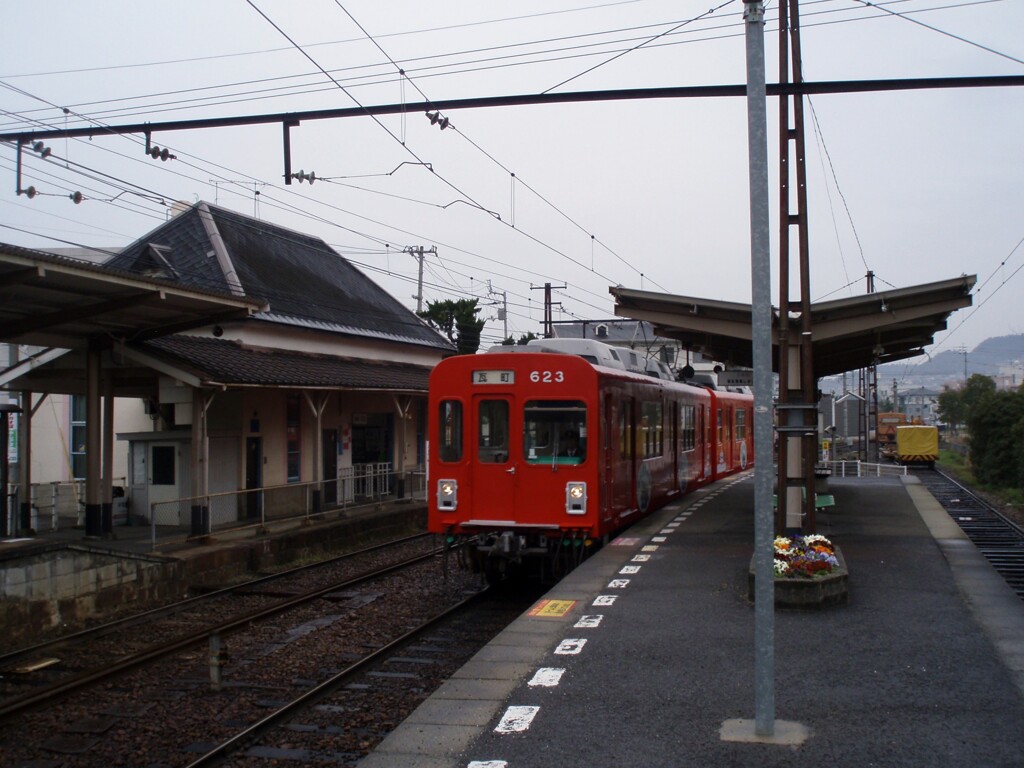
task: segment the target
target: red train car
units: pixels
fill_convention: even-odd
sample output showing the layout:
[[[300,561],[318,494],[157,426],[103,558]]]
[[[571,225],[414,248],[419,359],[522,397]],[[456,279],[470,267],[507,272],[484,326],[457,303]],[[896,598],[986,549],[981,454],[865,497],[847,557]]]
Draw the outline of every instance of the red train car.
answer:
[[[430,380],[428,431],[428,476],[429,530],[447,535],[454,544],[471,542],[478,566],[497,577],[512,564],[534,564],[557,573],[572,567],[595,544],[686,491],[752,464],[752,398],[594,365],[574,354],[517,351],[451,357],[436,365]]]

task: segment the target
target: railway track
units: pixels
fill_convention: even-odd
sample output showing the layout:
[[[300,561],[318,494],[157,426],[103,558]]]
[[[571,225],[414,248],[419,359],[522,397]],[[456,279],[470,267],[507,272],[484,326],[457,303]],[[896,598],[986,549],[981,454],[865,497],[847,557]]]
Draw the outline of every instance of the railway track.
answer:
[[[300,723],[285,724],[269,744],[252,746],[249,736],[243,764],[267,765],[249,752],[277,754],[295,740],[332,739],[331,751],[345,756],[341,764],[353,764],[402,718],[451,673],[439,659],[462,641],[461,633],[434,630],[397,656],[380,649],[395,647],[395,639],[411,639],[410,632],[480,590],[480,577],[443,579],[440,555],[432,554],[419,562],[322,595],[310,603],[261,621],[248,623],[230,638],[227,655],[214,680],[214,662],[203,638],[202,644],[120,673],[118,677],[33,706],[7,718],[0,732],[0,765],[100,768],[112,765],[164,767],[188,765],[264,720],[295,699],[311,703],[324,682],[348,672],[349,682],[319,705],[309,705]],[[352,682],[350,676],[369,664],[383,669]],[[312,754],[324,752],[312,745]]]
[[[1020,598],[1024,600],[1024,530],[967,488],[939,470],[929,470],[919,469],[914,473],[997,571]]]
[[[209,748],[207,752],[188,764],[186,768],[210,768],[229,764],[233,766],[266,765],[267,761],[288,760],[300,764],[354,765],[427,696],[522,611],[528,603],[522,594],[509,598],[496,586],[468,595],[463,601],[427,619],[401,636],[357,660],[316,687],[283,704],[272,713]],[[338,726],[345,720],[339,713],[356,713],[357,728]]]
[[[48,706],[77,691],[104,683],[130,670],[208,642],[210,634],[226,635],[384,574],[433,558],[440,551],[430,546],[430,535],[419,534],[263,577],[187,599],[26,648],[0,655],[0,721],[37,706]]]

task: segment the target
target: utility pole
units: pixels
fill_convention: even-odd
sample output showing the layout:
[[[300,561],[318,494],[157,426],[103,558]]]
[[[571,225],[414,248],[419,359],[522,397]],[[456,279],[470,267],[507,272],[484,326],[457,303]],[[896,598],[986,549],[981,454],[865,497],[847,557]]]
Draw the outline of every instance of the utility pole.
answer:
[[[816,533],[815,466],[818,450],[816,381],[813,369],[809,255],[803,97],[799,93],[802,80],[799,15],[796,0],[779,0],[779,80],[783,88],[793,79],[797,94],[781,94],[779,102],[779,257],[778,368],[779,376],[778,427],[778,503],[776,515],[776,532],[791,532]],[[799,295],[792,301],[790,253],[793,235],[796,241]],[[790,321],[791,314],[799,314],[799,324]]]
[[[531,290],[535,290],[544,289],[544,338],[551,338],[553,335],[553,325],[551,292],[553,288],[566,289],[566,285],[553,286],[551,283],[546,283],[542,286],[535,286],[531,285]],[[560,306],[561,302],[555,302]]]
[[[954,350],[953,351],[963,356],[963,373],[965,384],[968,377],[968,372],[967,359],[968,351],[966,346],[962,345]]]
[[[417,293],[411,297],[417,300],[416,311],[418,315],[422,310],[423,292],[423,273],[424,257],[425,253],[430,253],[436,255],[437,251],[436,246],[432,246],[428,251],[421,245],[419,246],[408,246],[403,249],[403,252],[412,254],[418,259],[418,266]]]

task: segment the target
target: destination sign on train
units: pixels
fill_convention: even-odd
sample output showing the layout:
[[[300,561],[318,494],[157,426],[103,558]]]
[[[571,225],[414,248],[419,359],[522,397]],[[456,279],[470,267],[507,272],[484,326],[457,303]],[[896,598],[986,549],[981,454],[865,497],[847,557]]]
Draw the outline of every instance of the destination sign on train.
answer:
[[[512,370],[474,370],[472,374],[474,384],[515,384],[515,372]]]

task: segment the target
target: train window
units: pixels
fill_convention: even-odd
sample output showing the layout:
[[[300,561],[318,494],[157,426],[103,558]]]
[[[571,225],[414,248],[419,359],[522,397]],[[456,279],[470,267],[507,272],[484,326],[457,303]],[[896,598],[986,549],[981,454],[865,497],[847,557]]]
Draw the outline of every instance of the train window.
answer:
[[[681,428],[682,450],[686,451],[694,449],[696,444],[695,415],[695,407],[691,405],[683,405],[681,408]]]
[[[582,401],[559,400],[531,400],[524,405],[524,433],[523,440],[524,458],[530,463],[548,463],[577,464],[585,461],[587,448],[586,406]]]
[[[480,400],[478,407],[477,421],[478,429],[478,460],[487,463],[506,463],[509,458],[509,403],[505,400]]]
[[[446,462],[455,462],[461,460],[463,452],[463,407],[461,402],[452,400],[444,400],[439,405],[439,452],[440,460]]]
[[[663,455],[663,411],[661,402],[649,402],[642,402],[641,415],[640,435],[644,458],[648,458]]]
[[[632,442],[631,433],[631,422],[628,412],[628,405],[624,405],[620,411],[620,427],[619,431],[620,437],[620,456],[624,458],[630,458],[632,454],[631,451]]]
[[[717,427],[716,436],[716,441],[717,445],[721,446],[723,441],[723,413],[721,407],[716,410]]]
[[[734,436],[736,441],[742,441],[746,439],[747,428],[746,419],[746,410],[738,409],[735,414],[735,425]]]

